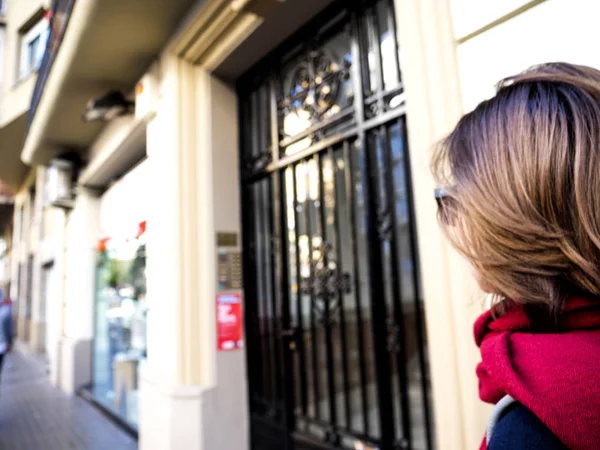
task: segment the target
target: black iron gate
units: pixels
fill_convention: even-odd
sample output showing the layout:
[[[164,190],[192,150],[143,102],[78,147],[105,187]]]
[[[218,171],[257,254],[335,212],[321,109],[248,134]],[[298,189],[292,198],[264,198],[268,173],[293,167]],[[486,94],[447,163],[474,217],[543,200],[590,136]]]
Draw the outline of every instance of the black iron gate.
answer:
[[[404,100],[392,0],[372,2],[339,1],[245,76],[239,83],[240,108],[244,258],[252,448],[257,450],[304,449],[431,449],[433,445],[424,324],[420,292],[405,120]]]

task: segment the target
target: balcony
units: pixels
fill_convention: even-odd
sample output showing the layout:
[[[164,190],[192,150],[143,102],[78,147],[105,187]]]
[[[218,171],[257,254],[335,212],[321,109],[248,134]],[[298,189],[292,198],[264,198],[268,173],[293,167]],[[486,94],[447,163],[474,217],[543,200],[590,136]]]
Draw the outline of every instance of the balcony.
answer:
[[[67,150],[84,152],[96,138],[103,127],[103,123],[84,123],[81,118],[88,101],[114,89],[130,92],[162,49],[185,15],[194,5],[205,3],[199,0],[54,0],[52,7],[51,34],[41,66],[32,98],[27,124],[27,134],[21,158],[25,163],[33,165],[45,164],[53,157]]]
[[[47,0],[14,1],[7,11],[2,9],[6,7],[7,1],[0,1],[0,24],[2,28],[3,42],[2,53],[3,75],[0,92],[0,179],[17,191],[20,188],[28,172],[20,157],[23,144],[32,94],[36,79],[41,47],[34,44],[41,43],[46,35],[46,25],[44,6],[48,4]]]
[[[52,6],[50,18],[50,37],[47,41],[46,49],[39,70],[32,96],[31,103],[27,119],[27,132],[28,132],[36,112],[48,78],[48,76],[56,58],[56,54],[64,36],[76,0],[54,0]]]

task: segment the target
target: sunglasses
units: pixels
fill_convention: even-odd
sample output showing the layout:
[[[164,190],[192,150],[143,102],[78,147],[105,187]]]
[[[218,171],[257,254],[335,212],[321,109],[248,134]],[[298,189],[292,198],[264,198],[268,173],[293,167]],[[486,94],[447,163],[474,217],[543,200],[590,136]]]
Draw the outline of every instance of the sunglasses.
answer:
[[[443,188],[436,188],[434,191],[434,198],[435,198],[439,208],[441,208],[443,204],[444,199],[448,198],[448,196],[447,191]]]
[[[451,220],[449,216],[449,212],[447,206],[452,200],[445,188],[438,188],[434,190],[434,197],[436,201],[438,208],[438,214],[441,221],[445,224],[450,224]]]

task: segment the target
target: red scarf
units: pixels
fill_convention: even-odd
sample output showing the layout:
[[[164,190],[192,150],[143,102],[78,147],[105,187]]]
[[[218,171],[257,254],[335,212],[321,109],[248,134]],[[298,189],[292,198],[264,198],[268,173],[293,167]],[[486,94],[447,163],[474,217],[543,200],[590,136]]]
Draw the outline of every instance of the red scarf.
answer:
[[[600,448],[600,302],[573,297],[567,304],[557,322],[550,327],[540,328],[539,323],[531,321],[532,313],[526,314],[523,306],[515,306],[495,320],[489,311],[483,314],[474,324],[475,340],[481,351],[482,361],[477,368],[480,398],[486,402],[495,404],[507,393],[530,410],[571,450],[591,450]],[[486,449],[485,438],[480,449]]]

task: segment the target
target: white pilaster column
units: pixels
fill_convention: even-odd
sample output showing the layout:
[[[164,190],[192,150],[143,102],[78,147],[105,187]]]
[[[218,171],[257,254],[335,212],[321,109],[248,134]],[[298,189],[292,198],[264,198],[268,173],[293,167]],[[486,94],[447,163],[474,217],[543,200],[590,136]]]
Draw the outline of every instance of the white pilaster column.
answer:
[[[42,352],[45,347],[45,309],[42,299],[42,294],[41,285],[43,258],[43,252],[41,251],[44,198],[44,187],[45,167],[39,167],[36,169],[36,196],[33,205],[33,217],[31,238],[34,242],[33,255],[31,305],[30,340],[30,347],[35,352]]]
[[[53,272],[48,289],[47,310],[47,344],[49,364],[49,378],[51,383],[57,387],[61,387],[62,347],[62,339],[64,331],[64,307],[66,296],[66,285],[65,281],[66,265],[66,260],[65,256],[67,231],[66,228],[66,210],[56,208],[54,215],[55,226],[54,224],[55,233],[53,240],[53,248],[54,260],[52,268]]]
[[[487,409],[478,399],[477,390],[478,386],[474,371],[478,356],[472,337],[472,321],[481,312],[484,296],[478,290],[464,262],[450,247],[440,232],[436,218],[436,205],[433,197],[434,181],[429,169],[432,146],[450,131],[462,114],[462,106],[456,56],[456,44],[453,36],[449,0],[395,0],[395,5],[402,60],[401,65],[407,100],[407,119],[411,159],[412,184],[418,227],[420,266],[425,303],[428,338],[428,347],[433,389],[433,405],[435,416],[436,440],[444,449],[459,450],[478,447],[487,423]]]
[[[142,375],[140,413],[140,446],[141,450],[212,449],[245,450],[248,446],[245,362],[244,351],[220,354],[216,351],[215,293],[216,285],[216,231],[239,232],[239,208],[237,166],[237,114],[235,93],[206,72],[172,56],[165,56],[161,62],[162,79],[160,88],[158,114],[148,125],[147,150],[152,173],[156,182],[148,189],[155,205],[148,218],[147,270],[148,328],[148,361]]]
[[[30,320],[27,302],[27,297],[29,294],[30,273],[28,269],[30,248],[31,217],[33,210],[30,193],[27,190],[23,192],[23,209],[20,242],[20,249],[18,253],[18,258],[20,267],[19,288],[19,292],[17,300],[18,319],[17,328],[18,337],[23,341],[29,342],[29,324]]]
[[[22,234],[21,230],[22,226],[22,210],[23,208],[21,195],[17,195],[15,198],[13,225],[13,230],[11,256],[11,279],[10,292],[5,294],[10,296],[13,301],[13,319],[17,325],[16,333],[19,334],[18,325],[18,321],[20,302],[18,302],[20,294],[20,274],[19,270],[20,264]]]
[[[64,391],[71,394],[91,381],[92,355],[92,346],[94,327],[96,258],[95,248],[99,233],[99,219],[100,203],[95,193],[84,188],[78,188],[74,208],[69,214],[66,226],[65,283],[64,322],[64,330],[61,346],[61,386]]]
[[[21,232],[22,222],[22,210],[23,206],[20,196],[16,196],[15,201],[13,217],[13,230],[11,256],[11,282],[10,293],[5,293],[13,299],[13,301],[18,299],[19,291],[19,270],[22,234]]]

